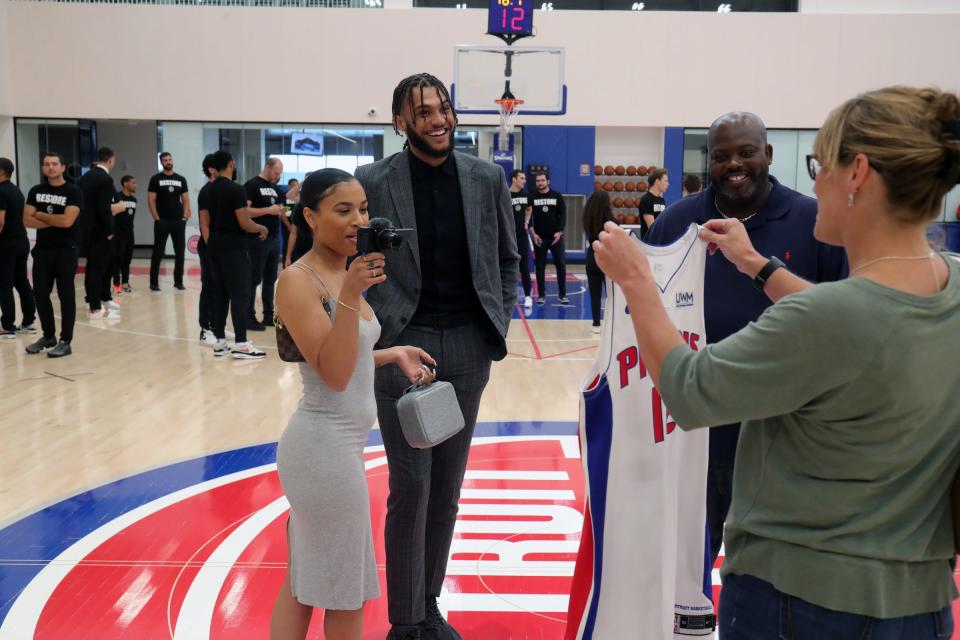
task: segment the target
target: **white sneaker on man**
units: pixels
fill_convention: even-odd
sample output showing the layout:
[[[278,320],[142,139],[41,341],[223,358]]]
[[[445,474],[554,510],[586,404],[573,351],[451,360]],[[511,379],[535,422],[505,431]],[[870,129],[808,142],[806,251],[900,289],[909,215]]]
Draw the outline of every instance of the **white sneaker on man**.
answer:
[[[199,339],[199,345],[207,347],[213,347],[217,345],[217,340],[211,331],[206,330],[202,328]]]
[[[103,301],[102,304],[103,308],[110,311],[120,311],[120,305],[113,300]]]
[[[227,340],[220,340],[215,343],[213,347],[213,356],[218,357],[225,356],[230,354],[231,350],[226,341]]]
[[[533,306],[533,300],[531,296],[525,296],[523,306],[527,311],[531,310]]]
[[[26,324],[20,326],[15,332],[19,334],[32,335],[37,333],[37,329],[34,323]]]
[[[265,352],[254,347],[250,341],[242,343],[238,343],[233,346],[231,353],[232,357],[236,359],[261,359],[265,357]]]

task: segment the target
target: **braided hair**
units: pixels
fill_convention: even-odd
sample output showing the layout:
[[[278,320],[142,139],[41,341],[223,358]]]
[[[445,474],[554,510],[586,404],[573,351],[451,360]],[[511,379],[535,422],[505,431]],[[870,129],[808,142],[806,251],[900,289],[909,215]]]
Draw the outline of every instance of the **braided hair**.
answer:
[[[453,107],[451,97],[444,83],[436,77],[427,73],[418,73],[405,78],[394,88],[392,103],[393,127],[396,134],[401,135],[396,125],[396,117],[401,115],[402,108],[405,103],[409,104],[412,113],[415,107],[413,99],[413,90],[419,90],[421,104],[424,100],[423,91],[427,88],[436,88],[442,103],[449,105],[455,124],[458,122],[457,115]]]

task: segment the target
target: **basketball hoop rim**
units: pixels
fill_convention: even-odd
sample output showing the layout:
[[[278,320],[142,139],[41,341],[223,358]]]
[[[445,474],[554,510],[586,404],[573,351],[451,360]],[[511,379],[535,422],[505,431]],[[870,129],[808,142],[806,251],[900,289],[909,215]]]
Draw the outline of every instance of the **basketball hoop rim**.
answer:
[[[516,107],[524,105],[524,100],[518,99],[501,98],[494,101],[499,107],[501,114],[509,115],[515,112]]]

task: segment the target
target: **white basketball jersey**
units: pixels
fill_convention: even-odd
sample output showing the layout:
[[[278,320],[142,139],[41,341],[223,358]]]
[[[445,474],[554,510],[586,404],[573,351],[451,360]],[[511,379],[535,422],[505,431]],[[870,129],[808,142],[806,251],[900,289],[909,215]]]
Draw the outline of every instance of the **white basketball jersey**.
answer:
[[[608,280],[605,318],[598,356],[583,386],[580,419],[580,438],[587,485],[587,511],[577,560],[567,622],[566,638],[605,640],[619,638],[665,639],[711,635],[715,622],[707,540],[705,508],[709,434],[707,429],[685,432],[675,426],[640,357],[631,314],[642,314],[644,309],[628,309],[621,289]],[[706,345],[703,314],[703,291],[706,243],[698,238],[698,227],[692,224],[682,238],[668,247],[654,247],[638,242],[649,259],[664,307],[690,348],[699,349]]]

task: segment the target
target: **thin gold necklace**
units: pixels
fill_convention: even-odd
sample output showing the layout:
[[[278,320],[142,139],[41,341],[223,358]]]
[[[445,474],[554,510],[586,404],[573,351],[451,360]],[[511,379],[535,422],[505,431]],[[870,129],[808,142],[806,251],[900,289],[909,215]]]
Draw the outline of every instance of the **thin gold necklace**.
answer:
[[[882,256],[868,261],[851,270],[850,273],[851,276],[857,272],[871,265],[882,261],[893,260],[913,260],[932,259],[935,254],[932,251],[922,256]]]
[[[715,195],[714,201],[715,207],[718,212],[723,218],[730,219],[737,219],[744,223],[759,213],[760,209],[749,215],[743,218],[739,218],[736,216],[729,216],[723,212],[719,206],[718,198]]]

